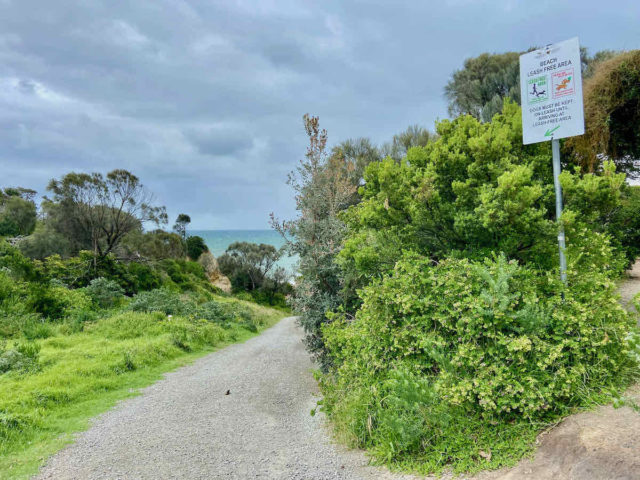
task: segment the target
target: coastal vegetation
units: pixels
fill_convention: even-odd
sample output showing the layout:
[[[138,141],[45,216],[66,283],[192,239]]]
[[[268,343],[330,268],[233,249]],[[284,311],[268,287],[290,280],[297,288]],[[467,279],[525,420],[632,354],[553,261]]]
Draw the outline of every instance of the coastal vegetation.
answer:
[[[222,346],[247,339],[277,322],[285,313],[225,294],[211,283],[208,249],[201,238],[186,236],[187,215],[179,215],[175,234],[158,228],[168,221],[164,208],[153,204],[153,197],[132,173],[119,169],[106,175],[71,173],[49,183],[50,197],[43,198],[38,213],[34,191],[23,188],[6,188],[0,192],[0,456],[0,478],[29,478],[49,455],[70,441],[74,432],[86,428],[90,418],[114,405],[119,400],[136,394],[138,389],[160,378],[161,374]],[[145,223],[157,227],[144,231]]]
[[[298,218],[290,221],[273,220],[274,227],[286,237],[288,249],[301,257],[292,303],[305,330],[308,348],[319,361],[318,377],[324,398],[318,403],[332,421],[337,437],[349,445],[368,449],[377,462],[424,473],[469,472],[510,465],[532,450],[537,435],[575,410],[612,401],[619,406],[623,390],[637,377],[640,354],[636,317],[619,306],[615,282],[639,255],[640,190],[626,181],[637,172],[638,89],[624,87],[638,76],[637,51],[620,54],[602,52],[586,63],[585,109],[588,113],[586,142],[564,142],[562,184],[565,206],[562,217],[556,219],[550,144],[522,145],[521,108],[508,93],[475,102],[471,112],[462,107],[467,101],[476,64],[495,64],[497,85],[517,85],[517,54],[487,55],[465,62],[466,73],[455,73],[446,92],[459,117],[439,122],[424,144],[410,146],[400,158],[385,154],[363,138],[356,142],[370,147],[365,156],[350,156],[339,146],[331,149],[317,117],[303,117],[310,148],[289,180],[297,193]],[[558,223],[563,224],[567,239],[568,277],[566,285],[558,278]]]

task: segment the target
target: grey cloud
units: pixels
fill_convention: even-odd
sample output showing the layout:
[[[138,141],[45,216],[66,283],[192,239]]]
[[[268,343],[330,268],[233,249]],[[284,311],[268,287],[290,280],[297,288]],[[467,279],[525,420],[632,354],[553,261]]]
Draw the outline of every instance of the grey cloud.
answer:
[[[300,118],[307,112],[319,115],[332,143],[350,137],[368,136],[381,143],[408,125],[418,123],[432,127],[435,119],[447,116],[442,90],[451,72],[462,65],[465,58],[486,51],[516,50],[576,35],[592,50],[638,47],[637,19],[640,15],[640,3],[623,0],[614,8],[593,0],[586,0],[578,10],[570,0],[519,2],[512,0],[446,0],[442,2],[362,0],[311,2],[292,0],[235,1],[157,0],[152,2],[49,0],[0,0],[0,186],[21,184],[42,191],[48,180],[70,170],[105,171],[122,166],[135,172],[173,215],[183,211],[191,214],[194,228],[258,228],[266,226],[270,210],[288,218],[294,214],[292,193],[285,184],[286,174],[304,153],[305,137]]]
[[[187,129],[184,133],[187,138],[197,149],[202,155],[231,155],[243,151],[249,150],[253,145],[253,139],[249,136],[251,132],[234,129],[209,127]]]

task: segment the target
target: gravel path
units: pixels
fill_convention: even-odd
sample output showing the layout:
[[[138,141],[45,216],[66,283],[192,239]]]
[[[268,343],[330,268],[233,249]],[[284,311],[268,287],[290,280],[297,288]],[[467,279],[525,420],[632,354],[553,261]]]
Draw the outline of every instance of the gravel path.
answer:
[[[347,451],[331,443],[322,415],[311,416],[310,411],[316,404],[317,385],[311,373],[313,367],[301,341],[302,334],[293,317],[283,320],[272,328],[244,343],[231,346],[202,358],[191,365],[167,374],[164,379],[145,389],[141,396],[124,401],[114,409],[97,418],[89,430],[79,435],[76,442],[52,457],[36,479],[279,479],[321,480],[340,479],[392,479],[410,478],[367,466],[367,459],[359,452]]]
[[[635,309],[632,301],[634,296],[640,292],[640,260],[633,265],[633,267],[627,272],[626,277],[619,287],[619,291],[621,296],[621,303],[628,309],[634,311]]]

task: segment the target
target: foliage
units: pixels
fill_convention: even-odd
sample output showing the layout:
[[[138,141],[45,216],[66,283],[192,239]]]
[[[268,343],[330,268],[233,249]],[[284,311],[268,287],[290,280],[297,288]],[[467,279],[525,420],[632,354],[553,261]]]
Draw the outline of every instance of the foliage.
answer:
[[[112,308],[118,305],[123,299],[124,291],[120,285],[113,280],[110,280],[103,277],[95,278],[90,283],[85,289],[85,291],[92,300],[95,305],[101,308]]]
[[[200,257],[203,253],[208,251],[208,248],[203,238],[199,236],[189,236],[186,240],[186,250],[188,257],[194,261],[198,261]]]
[[[431,259],[405,253],[390,274],[362,289],[362,306],[353,322],[338,314],[335,322],[322,329],[335,368],[322,379],[326,410],[346,436],[360,446],[369,447],[379,460],[394,462],[416,457],[425,462],[425,471],[439,471],[450,466],[455,472],[510,464],[519,454],[504,441],[526,435],[530,446],[536,428],[569,412],[571,408],[587,404],[594,395],[612,394],[628,380],[635,366],[629,354],[629,345],[624,341],[635,323],[615,300],[615,283],[596,269],[576,267],[577,252],[570,253],[569,287],[565,287],[556,276],[519,265],[503,256],[479,261],[452,258],[435,264]],[[479,449],[493,454],[489,464],[479,454]],[[604,249],[602,256],[610,256],[613,251]],[[499,442],[494,432],[500,432],[503,440]]]
[[[82,173],[68,173],[59,180],[52,179],[47,188],[53,193],[53,198],[45,203],[48,220],[54,229],[68,238],[74,238],[75,234],[84,242],[81,249],[90,249],[96,257],[103,258],[113,251],[119,244],[124,236],[133,231],[139,230],[144,222],[152,222],[157,224],[166,223],[167,219],[164,207],[151,206],[153,198],[136,176],[125,170],[113,170],[105,176],[99,173],[86,174]]]
[[[349,139],[339,143],[331,149],[331,155],[333,159],[333,167],[335,168],[342,164],[343,172],[348,178],[350,183],[357,186],[361,185],[365,168],[371,163],[379,161],[384,157],[383,150],[388,150],[388,154],[398,153],[404,145],[404,142],[394,143],[387,144],[381,148],[376,147],[368,138]],[[352,202],[358,202],[357,192],[355,190]],[[421,135],[422,131],[420,129],[418,135]]]
[[[157,263],[155,267],[163,276],[162,282],[164,286],[182,291],[199,291],[212,292],[216,289],[210,283],[202,266],[196,262],[187,260],[176,260],[166,259]]]
[[[0,188],[0,237],[5,236],[20,236],[29,235],[33,232],[36,222],[36,206],[32,199],[33,191],[20,188],[7,188],[3,190]]]
[[[186,241],[187,236],[186,232],[187,226],[192,221],[189,215],[182,213],[177,216],[173,229],[181,238],[183,242]]]
[[[575,161],[586,171],[595,172],[601,168],[603,158],[614,160],[619,170],[637,177],[640,168],[638,161],[640,154],[640,50],[634,50],[613,56],[597,65],[591,78],[585,82],[584,89],[585,118],[586,130],[584,135],[571,138],[567,143],[569,153],[575,157]]]
[[[252,332],[256,332],[261,324],[261,321],[254,316],[249,308],[241,304],[229,303],[224,303],[212,300],[198,306],[194,314],[196,318],[205,320],[219,324],[228,328],[232,324],[240,325]]]
[[[66,258],[70,256],[72,249],[72,245],[69,239],[46,224],[38,221],[34,232],[30,235],[20,240],[18,246],[21,252],[29,258],[43,260],[48,257],[56,255]]]
[[[392,269],[404,250],[412,250],[436,260],[454,255],[478,259],[502,251],[509,258],[543,269],[557,268],[556,221],[549,145],[522,146],[520,108],[509,102],[491,123],[482,123],[469,116],[439,123],[437,127],[439,138],[425,147],[411,149],[405,161],[398,163],[388,160],[369,165],[365,173],[365,186],[361,188],[362,202],[352,207],[341,216],[349,229],[339,259],[343,268],[345,304],[350,313],[358,304],[355,292],[374,278],[380,278]],[[561,178],[565,193],[565,208],[564,220],[569,228],[582,232],[584,228],[600,233],[615,234],[621,224],[633,224],[633,212],[620,210],[626,194],[625,176],[615,172],[614,164],[608,164],[603,176],[564,171]],[[619,241],[619,255],[630,253]]]
[[[38,363],[40,347],[38,344],[31,342],[16,343],[12,348],[7,349],[5,343],[0,343],[0,375],[12,371],[24,374],[24,373],[36,371],[39,367]]]
[[[509,52],[500,54],[492,54],[484,53],[477,57],[466,59],[464,63],[463,69],[455,71],[445,88],[445,94],[449,101],[449,115],[455,116],[468,114],[483,121],[490,121],[493,116],[501,111],[504,99],[508,98],[520,104],[519,69],[519,52]]]
[[[425,128],[418,125],[411,125],[404,131],[398,134],[395,134],[390,142],[384,144],[381,149],[382,156],[386,157],[390,157],[397,161],[399,161],[405,157],[410,148],[424,146],[435,139],[435,135]]]
[[[630,185],[625,190],[620,202],[620,207],[612,213],[609,221],[612,226],[608,230],[610,234],[625,253],[629,266],[635,261],[635,259],[640,257],[640,186],[634,185]]]
[[[195,304],[191,301],[186,301],[181,298],[179,294],[164,288],[146,292],[142,292],[134,296],[133,300],[129,304],[127,308],[135,312],[161,312],[168,315],[187,315],[191,313],[195,310]]]
[[[153,261],[167,259],[180,259],[184,258],[184,246],[182,238],[177,233],[171,233],[159,229],[148,232],[133,231],[124,237],[116,252],[118,257],[132,261]]]
[[[326,150],[327,136],[326,131],[320,130],[318,118],[305,115],[304,122],[309,144],[305,158],[289,177],[289,183],[296,192],[296,207],[299,217],[292,221],[278,222],[272,214],[272,226],[284,236],[289,253],[300,258],[295,292],[291,299],[292,308],[300,315],[300,322],[306,333],[306,343],[310,352],[325,366],[324,345],[320,329],[322,324],[327,321],[326,312],[335,309],[341,302],[340,296],[341,284],[335,258],[340,250],[345,228],[337,214],[355,201],[359,178],[351,174],[357,165],[343,156],[329,156]]]
[[[506,99],[520,104],[519,56],[524,52],[507,52],[498,54],[483,53],[477,57],[465,59],[462,69],[454,72],[445,88],[445,94],[449,102],[449,113],[453,118],[462,115],[471,115],[484,122],[489,122],[496,113],[500,113]],[[581,69],[585,79],[592,76],[600,63],[612,57],[616,53],[608,50],[598,52],[590,57],[586,48],[581,48]],[[529,51],[536,49],[532,47]]]
[[[234,287],[240,290],[254,290],[262,286],[267,275],[276,262],[280,258],[280,254],[274,246],[266,244],[258,244],[247,242],[235,242],[229,245],[224,255],[218,257],[218,264],[221,272],[225,275],[229,277]]]

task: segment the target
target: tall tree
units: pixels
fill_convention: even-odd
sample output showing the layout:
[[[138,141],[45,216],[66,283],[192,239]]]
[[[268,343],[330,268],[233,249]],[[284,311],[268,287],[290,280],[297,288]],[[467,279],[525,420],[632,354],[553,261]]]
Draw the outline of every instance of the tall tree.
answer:
[[[354,163],[345,161],[345,155],[329,155],[327,149],[327,131],[320,129],[318,117],[304,115],[303,120],[309,143],[305,157],[301,160],[296,170],[289,175],[288,183],[294,189],[298,217],[290,221],[278,221],[272,213],[272,226],[284,236],[289,253],[298,255],[299,261],[295,292],[292,296],[292,306],[300,315],[300,322],[306,333],[306,343],[309,350],[320,362],[324,368],[328,364],[320,328],[328,321],[326,313],[335,309],[341,304],[341,285],[336,257],[341,248],[341,243],[345,230],[344,224],[337,215],[353,202],[357,187],[353,180]]]
[[[110,172],[105,176],[99,173],[86,174],[73,172],[66,175],[59,180],[52,179],[47,188],[53,193],[53,198],[47,200],[52,208],[58,215],[62,213],[66,219],[55,223],[60,233],[72,234],[78,231],[90,240],[91,248],[94,253],[94,264],[114,250],[125,235],[141,227],[146,221],[158,225],[167,223],[166,211],[164,207],[152,205],[153,196],[141,183],[136,176],[125,170],[118,169]]]
[[[245,285],[247,290],[254,290],[261,287],[267,275],[280,257],[280,254],[274,246],[266,244],[258,244],[247,242],[234,242],[227,248],[226,253],[218,258],[218,262],[221,272],[229,277],[233,284],[237,287],[236,283],[244,278],[248,279],[249,285]]]
[[[394,135],[391,142],[384,144],[381,150],[382,156],[391,156],[394,160],[399,161],[406,156],[408,150],[413,147],[420,146],[424,146],[428,143],[436,138],[436,135],[431,132],[427,129],[418,125],[411,125],[404,131]]]
[[[36,207],[33,198],[36,192],[32,190],[17,187],[19,188],[6,188],[4,191],[0,189],[0,236],[22,236],[31,234],[35,228],[36,220]]]
[[[501,110],[504,98],[509,98],[520,104],[519,77],[519,52],[508,52],[500,54],[494,54],[484,53],[477,57],[465,60],[463,68],[454,72],[450,80],[445,87],[445,94],[449,102],[449,114],[455,117],[460,115],[469,114],[482,121],[490,121],[493,115]]]
[[[499,54],[484,53],[476,57],[465,60],[463,68],[455,71],[445,87],[445,95],[449,102],[449,114],[453,117],[468,114],[484,122],[488,122],[497,113],[501,112],[505,98],[520,104],[520,96],[519,57],[523,52],[507,52]],[[584,78],[590,77],[599,63],[610,58],[616,53],[609,50],[597,52],[594,56],[589,56],[587,48],[581,47],[581,68]],[[535,50],[532,48],[527,51]]]
[[[180,213],[177,217],[173,229],[178,235],[180,235],[184,242],[186,240],[186,233],[187,225],[192,222],[188,214]]]

